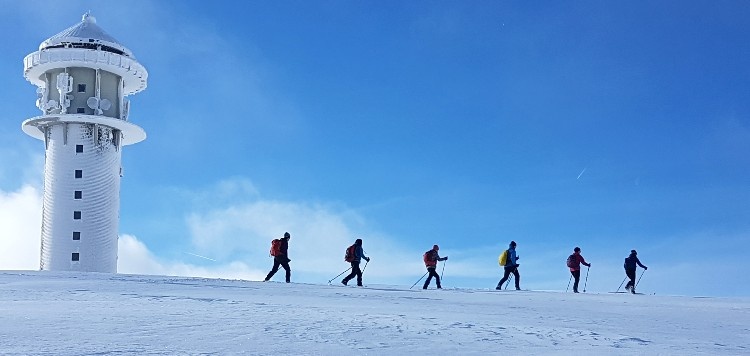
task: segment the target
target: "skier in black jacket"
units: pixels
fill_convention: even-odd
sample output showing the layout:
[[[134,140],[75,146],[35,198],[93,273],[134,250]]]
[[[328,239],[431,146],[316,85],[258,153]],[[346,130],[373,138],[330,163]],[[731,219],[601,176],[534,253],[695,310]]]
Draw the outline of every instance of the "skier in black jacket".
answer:
[[[422,289],[427,289],[433,277],[434,277],[436,281],[437,289],[442,289],[440,275],[436,273],[437,261],[444,261],[449,260],[447,256],[441,258],[438,253],[439,247],[438,245],[434,245],[432,249],[428,251],[423,255],[423,259],[429,275],[424,284]]]
[[[341,281],[342,284],[345,285],[352,279],[356,277],[357,279],[357,286],[363,286],[362,281],[362,272],[359,266],[362,259],[366,260],[368,263],[370,260],[370,258],[364,255],[364,251],[362,245],[362,239],[356,239],[354,245],[349,248],[354,247],[352,258],[350,262],[352,267],[352,272]]]
[[[285,232],[284,237],[280,241],[279,250],[279,254],[274,257],[274,264],[272,270],[269,272],[264,281],[269,281],[274,275],[278,270],[280,266],[283,267],[286,272],[285,279],[286,279],[286,283],[290,283],[291,271],[289,264],[290,260],[288,257],[288,242],[290,239],[290,234],[287,232]]]
[[[635,283],[636,269],[638,265],[646,270],[649,269],[641,263],[637,256],[636,250],[631,250],[630,256],[626,258],[624,263],[624,267],[627,277],[631,280],[626,284],[625,289],[631,291],[631,293],[635,293]]]

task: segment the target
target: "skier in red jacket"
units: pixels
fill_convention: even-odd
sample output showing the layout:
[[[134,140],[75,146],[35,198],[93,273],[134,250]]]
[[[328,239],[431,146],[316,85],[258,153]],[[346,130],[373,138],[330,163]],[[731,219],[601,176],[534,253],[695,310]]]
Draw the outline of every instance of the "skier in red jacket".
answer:
[[[580,277],[581,269],[580,265],[582,264],[590,268],[591,264],[586,262],[584,258],[580,253],[581,249],[575,246],[573,254],[569,256],[567,264],[569,268],[571,273],[575,280],[574,282],[573,289],[574,293],[579,293],[578,288]]]

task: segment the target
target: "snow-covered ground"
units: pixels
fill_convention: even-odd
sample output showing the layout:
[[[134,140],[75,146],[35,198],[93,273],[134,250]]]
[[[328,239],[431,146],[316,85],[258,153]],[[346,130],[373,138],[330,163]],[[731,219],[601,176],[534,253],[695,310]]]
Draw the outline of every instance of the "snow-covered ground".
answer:
[[[750,354],[750,298],[711,298],[618,294],[576,294],[553,291],[503,291],[472,289],[422,290],[399,286],[368,285],[364,288],[306,284],[115,274],[0,271],[0,355],[81,355],[104,354],[171,355],[179,354],[318,355],[406,355],[411,353],[449,355],[508,354],[574,354],[582,351],[586,355],[618,354],[629,355]]]

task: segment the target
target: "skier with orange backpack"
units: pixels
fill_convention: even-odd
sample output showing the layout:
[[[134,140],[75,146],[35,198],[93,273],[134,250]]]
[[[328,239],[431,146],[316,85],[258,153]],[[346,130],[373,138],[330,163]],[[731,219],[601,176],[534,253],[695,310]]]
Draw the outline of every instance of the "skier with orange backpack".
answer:
[[[290,283],[291,271],[290,267],[288,263],[291,261],[288,257],[288,242],[290,239],[290,234],[286,231],[283,238],[279,239],[274,239],[271,244],[270,255],[274,257],[274,264],[272,269],[265,278],[265,281],[269,281],[278,270],[280,266],[283,267],[286,272],[285,278],[287,283]]]
[[[442,289],[441,284],[440,276],[436,272],[437,261],[445,261],[449,258],[447,256],[441,258],[438,253],[439,247],[438,245],[434,245],[432,249],[424,253],[423,260],[428,271],[429,275],[424,284],[422,289],[427,289],[433,277],[434,277],[436,281],[437,289]]]
[[[348,281],[356,277],[357,279],[357,286],[362,286],[362,272],[359,266],[363,258],[368,262],[370,261],[370,258],[365,256],[362,246],[362,239],[356,239],[354,244],[347,248],[345,255],[345,261],[350,262],[352,267],[352,272],[340,282],[344,285],[347,285]]]

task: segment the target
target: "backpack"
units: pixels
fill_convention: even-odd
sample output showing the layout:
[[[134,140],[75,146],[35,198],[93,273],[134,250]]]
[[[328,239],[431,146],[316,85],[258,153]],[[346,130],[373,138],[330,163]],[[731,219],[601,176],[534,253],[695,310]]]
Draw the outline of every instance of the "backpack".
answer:
[[[345,261],[347,262],[351,262],[355,259],[356,249],[356,245],[352,245],[348,247],[345,252]]]
[[[508,257],[508,250],[505,250],[499,257],[498,259],[499,265],[503,267],[506,265]]]
[[[566,263],[568,268],[575,268],[576,266],[577,259],[575,255],[576,254],[571,254],[567,259]]]
[[[424,263],[427,264],[431,263],[434,261],[435,261],[434,255],[435,251],[431,249],[431,250],[428,251],[424,253],[423,258]]]
[[[270,255],[276,257],[277,256],[281,255],[281,251],[280,247],[281,243],[280,239],[275,239],[271,241]]]

